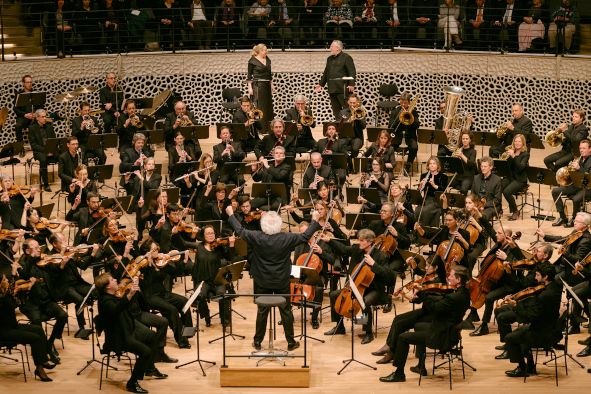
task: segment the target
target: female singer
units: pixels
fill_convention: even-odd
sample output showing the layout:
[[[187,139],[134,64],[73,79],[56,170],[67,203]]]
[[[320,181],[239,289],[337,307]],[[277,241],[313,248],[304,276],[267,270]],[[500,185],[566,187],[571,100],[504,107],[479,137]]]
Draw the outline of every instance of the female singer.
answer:
[[[274,117],[272,95],[274,88],[272,78],[271,61],[267,56],[267,47],[263,44],[256,44],[253,48],[248,64],[247,78],[248,80],[248,93],[253,99],[255,106],[263,111],[264,115],[263,120],[264,127],[268,129],[268,125]]]
[[[195,161],[197,156],[192,144],[185,145],[185,138],[179,129],[175,134],[174,139],[175,144],[168,149],[169,169],[170,178],[175,179],[184,174],[184,170],[183,166],[177,166],[177,164]]]
[[[447,186],[448,182],[448,178],[446,174],[441,173],[441,165],[439,159],[435,156],[431,156],[428,161],[428,172],[421,174],[421,181],[419,185],[419,190],[423,196],[422,206],[418,205],[415,211],[415,216],[422,226],[439,227],[440,220],[442,212],[441,206],[435,196],[435,191],[443,192]]]
[[[472,142],[472,135],[470,131],[462,131],[460,135],[460,146],[452,155],[461,159],[463,163],[463,172],[458,171],[457,175],[451,185],[453,187],[461,191],[461,193],[465,195],[471,188],[476,170],[476,151]]]
[[[80,204],[78,205],[78,209],[80,208],[87,207],[87,196],[88,192],[97,192],[96,182],[92,181],[88,178],[88,170],[86,165],[82,164],[75,169],[75,178],[72,183],[69,187],[68,202],[73,205],[77,196],[80,195]]]
[[[216,241],[216,234],[213,226],[208,225],[203,228],[203,234],[204,242],[197,245],[196,260],[191,273],[195,289],[202,280],[204,282],[198,299],[198,305],[200,316],[205,319],[207,328],[211,326],[211,319],[208,304],[209,297],[222,295],[226,293],[226,285],[215,285],[215,278],[220,268],[228,263],[235,256],[234,247],[236,237],[230,236],[227,240],[227,247]],[[230,299],[224,299],[219,301],[219,314],[223,326],[228,326],[231,322]]]
[[[384,162],[379,158],[373,158],[371,164],[371,169],[366,178],[362,187],[367,188],[373,188],[377,189],[379,194],[380,200],[382,204],[386,202],[388,198],[388,194],[390,186],[390,173],[384,171]]]
[[[519,213],[515,200],[514,195],[524,190],[527,186],[528,180],[526,171],[529,165],[529,159],[530,155],[527,149],[526,140],[524,134],[516,134],[513,139],[513,149],[509,149],[505,152],[507,155],[507,162],[510,168],[509,175],[502,180],[503,195],[508,203],[510,209],[511,215],[509,219],[513,221],[519,219]]]
[[[393,171],[396,162],[394,149],[391,145],[391,135],[385,130],[379,131],[379,133],[376,141],[365,151],[364,156],[368,157],[380,159],[384,164],[385,169],[390,172]]]

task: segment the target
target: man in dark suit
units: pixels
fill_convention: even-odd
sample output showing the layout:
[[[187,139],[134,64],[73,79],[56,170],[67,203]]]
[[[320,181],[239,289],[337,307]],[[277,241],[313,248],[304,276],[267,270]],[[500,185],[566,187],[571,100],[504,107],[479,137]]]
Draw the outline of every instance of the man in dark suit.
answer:
[[[416,346],[416,353],[419,361],[417,366],[411,367],[411,371],[418,373],[424,376],[428,374],[425,365],[426,346],[445,352],[455,345],[459,339],[457,327],[461,322],[470,304],[470,294],[466,286],[469,276],[465,267],[455,266],[450,272],[447,278],[447,285],[458,288],[451,293],[430,295],[426,294],[423,302],[422,313],[431,316],[431,321],[421,321],[414,324],[414,332],[400,332],[391,349],[394,355],[393,365],[398,368],[388,376],[380,377],[380,382],[402,382],[406,381],[404,370],[411,344]],[[417,312],[412,310],[409,314]]]
[[[559,126],[558,130],[562,136],[561,150],[550,155],[544,158],[544,162],[547,168],[555,172],[560,168],[567,165],[574,158],[573,151],[575,149],[579,146],[580,141],[587,139],[589,136],[589,130],[585,123],[586,113],[582,110],[579,109],[572,112],[572,123],[568,125],[564,123]]]
[[[285,161],[285,147],[279,146],[273,150],[273,155],[274,161],[270,163],[265,157],[261,156],[258,163],[252,164],[251,168],[253,172],[252,178],[255,182],[272,183],[282,183],[286,185],[286,195],[290,196],[292,181],[292,167]],[[280,204],[287,204],[287,199],[283,200],[277,195],[271,194],[270,198],[271,206],[269,207],[267,198],[261,197],[254,198],[251,205],[254,209],[259,208],[263,210],[277,210]]]
[[[220,129],[220,133],[219,135],[221,142],[213,146],[213,161],[217,164],[217,169],[222,170],[225,162],[240,162],[247,156],[242,149],[240,141],[234,141],[231,134],[230,127],[224,126]],[[225,184],[234,183],[232,184],[244,183],[244,179],[242,175],[239,175],[233,172],[234,173],[227,173],[221,174],[220,181]]]
[[[14,100],[14,110],[16,117],[15,131],[16,137],[16,141],[23,141],[23,130],[28,128],[34,121],[35,116],[34,115],[34,111],[43,107],[28,105],[16,107],[16,100],[20,94],[29,93],[33,93],[33,83],[31,75],[26,74],[22,78],[23,88],[16,93]],[[24,149],[22,152],[18,152],[22,158],[24,156]]]
[[[126,351],[132,352],[137,358],[129,380],[125,386],[128,391],[136,393],[147,393],[148,391],[142,388],[137,382],[147,376],[152,376],[158,379],[163,379],[167,377],[154,367],[154,358],[158,350],[157,335],[147,327],[132,317],[129,311],[132,299],[139,290],[138,277],[134,278],[134,282],[128,293],[120,298],[115,295],[119,287],[117,281],[109,273],[105,273],[96,278],[95,285],[100,294],[98,303],[99,315],[99,329],[104,329],[106,338],[104,347],[115,352]]]
[[[343,138],[346,142],[351,153],[350,158],[357,157],[361,148],[363,145],[364,137],[363,132],[367,125],[367,113],[361,102],[360,98],[355,94],[351,94],[347,99],[347,107],[341,110],[341,120],[352,125],[354,133],[352,138]],[[366,114],[360,116],[354,111],[359,111],[362,113]],[[350,169],[352,169],[352,165],[350,165]]]
[[[174,106],[175,111],[166,115],[164,128],[165,132],[165,147],[167,151],[174,145],[174,139],[176,132],[180,130],[180,128],[192,125],[197,125],[197,121],[194,116],[194,114],[186,109],[186,104],[182,101],[177,101]],[[188,139],[190,140],[186,140],[186,144],[192,146],[196,155],[192,159],[196,161],[200,158],[202,151],[198,140]]]
[[[530,135],[533,131],[533,126],[531,120],[524,115],[524,111],[522,105],[516,102],[512,107],[512,111],[513,119],[500,126],[506,128],[505,134],[502,138],[501,144],[490,148],[489,152],[489,156],[493,158],[499,158],[505,151],[506,147],[512,144],[513,139],[516,134],[523,134],[526,138],[528,148],[530,143]]]
[[[250,272],[254,279],[254,294],[290,294],[291,253],[298,244],[306,243],[310,238],[320,227],[317,221],[319,216],[317,212],[312,213],[312,222],[304,233],[293,233],[281,232],[282,218],[275,212],[269,212],[262,215],[261,222],[262,231],[245,230],[234,214],[234,210],[230,204],[226,209],[230,224],[240,238],[245,240],[251,247],[251,252],[249,257],[250,267]],[[300,343],[295,341],[292,316],[290,298],[286,297],[286,303],[278,307],[281,316],[289,351],[297,349]],[[268,315],[270,311],[269,307],[258,305],[255,337],[254,335],[253,347],[257,350],[261,350],[261,343],[265,336]]]
[[[251,116],[253,108],[252,103],[248,97],[246,96],[240,98],[240,109],[234,112],[233,116],[232,123],[240,123],[244,124],[247,134],[247,138],[241,142],[245,153],[253,151],[260,139],[259,136],[259,131],[262,131],[264,126],[262,121]]]
[[[313,152],[318,152],[322,154],[335,154],[339,153],[346,154],[347,150],[346,141],[339,138],[336,126],[336,124],[332,123],[327,126],[326,129],[325,138],[318,140],[314,148],[313,147]]]
[[[265,135],[257,144],[254,150],[257,159],[259,159],[263,156],[271,156],[275,147],[282,146],[285,150],[285,156],[295,156],[295,140],[293,136],[287,135],[284,134],[284,122],[280,119],[275,119],[271,122],[272,134]]]
[[[391,112],[389,120],[388,127],[396,130],[394,139],[401,140],[402,136],[404,137],[408,150],[407,161],[404,168],[409,171],[417,155],[418,149],[418,142],[417,131],[420,125],[419,116],[417,109],[413,108],[411,113],[413,117],[413,122],[407,125],[400,122],[400,115],[402,111],[409,111],[411,100],[411,96],[409,92],[403,92],[400,97],[400,105],[398,106]],[[395,149],[399,148],[401,144],[393,145]]]
[[[519,322],[530,323],[521,326],[514,331],[506,335],[505,340],[510,362],[519,364],[516,368],[505,372],[508,377],[523,377],[536,372],[533,357],[530,351],[531,347],[542,347],[554,345],[562,338],[561,328],[558,324],[560,307],[562,296],[562,285],[555,281],[555,268],[549,263],[542,263],[535,268],[537,284],[544,285],[543,290],[537,294],[518,302],[509,297],[508,301],[515,306],[515,310]]]
[[[287,122],[295,122],[298,130],[298,134],[296,138],[296,152],[299,153],[307,152],[313,148],[316,142],[312,136],[311,129],[316,127],[316,123],[309,105],[307,105],[307,100],[305,96],[301,94],[295,95],[294,103],[294,107],[287,110],[284,120]],[[312,123],[307,125],[302,124],[302,119],[304,116],[308,116],[312,117]]]
[[[41,182],[45,191],[51,192],[51,189],[49,185],[47,166],[49,162],[55,162],[57,156],[50,152],[46,153],[46,149],[47,139],[52,138],[56,138],[52,123],[46,119],[47,117],[47,112],[43,109],[35,110],[35,120],[29,127],[29,139],[33,153],[34,159],[39,161],[40,173]]]
[[[480,164],[481,173],[475,176],[471,191],[473,193],[486,200],[482,214],[488,224],[491,218],[502,214],[502,205],[501,178],[492,172],[494,165],[494,161],[489,157],[486,156],[481,159]],[[489,230],[489,234],[492,234],[490,227]]]
[[[494,41],[501,43],[501,48],[502,50],[506,49],[512,51],[516,51],[518,42],[517,37],[518,26],[523,20],[523,12],[525,9],[519,7],[516,0],[505,0],[505,4],[500,3],[497,6],[496,10],[493,10],[494,16],[491,26],[492,26],[492,34]]]
[[[306,188],[317,189],[319,182],[323,182],[327,183],[329,179],[332,175],[332,171],[330,167],[323,164],[323,160],[321,154],[317,152],[310,153],[310,164],[305,172],[303,176],[303,180],[302,187]]]
[[[81,202],[78,197],[76,199],[70,210],[66,216],[66,220],[76,223],[78,230],[75,236],[74,243],[76,245],[86,242],[90,229],[101,218],[94,218],[93,214],[99,210],[100,206],[100,196],[92,191],[87,194],[87,207],[78,208]],[[95,226],[96,230],[93,231],[100,231],[100,229]]]
[[[396,39],[399,43],[407,39],[409,24],[409,19],[408,0],[388,0],[386,5],[382,5],[378,4],[378,19],[381,27],[380,29],[381,33],[391,39],[392,45],[393,46]]]
[[[351,56],[343,52],[343,42],[336,40],[331,43],[330,50],[332,55],[328,57],[323,74],[320,81],[315,88],[316,92],[320,92],[325,85],[327,85],[331,106],[335,120],[339,121],[341,116],[341,110],[345,104],[345,94],[351,94],[354,90],[356,75],[355,65]]]
[[[90,150],[87,146],[88,139],[90,134],[98,134],[102,132],[97,118],[90,115],[90,104],[84,101],[80,106],[80,115],[72,119],[72,135],[78,139],[79,146],[83,151],[85,164],[88,160],[88,156],[90,155],[99,161],[95,164],[103,165],[106,160],[104,150],[99,147]]]
[[[438,1],[434,0],[411,0],[412,2],[409,9],[409,17],[413,31],[410,34],[413,46],[427,48],[432,47],[434,39],[438,13]]]
[[[132,146],[132,142],[133,136],[145,127],[139,116],[136,105],[135,100],[127,100],[125,103],[125,112],[118,118],[117,125],[117,132],[119,135],[119,151],[122,152],[131,146]]]
[[[145,146],[146,137],[141,133],[137,133],[133,135],[132,143],[132,147],[129,147],[122,151],[120,155],[121,162],[119,168],[120,173],[131,172],[138,170],[140,170],[142,163],[146,158],[154,156],[154,152],[147,146]]]
[[[99,101],[104,111],[102,115],[105,133],[112,133],[116,127],[118,119],[121,114],[120,110],[123,103],[123,93],[120,86],[117,85],[116,75],[113,73],[106,73],[106,85],[99,90]]]
[[[79,142],[76,136],[72,136],[67,138],[67,150],[61,154],[60,154],[58,162],[58,171],[61,182],[61,190],[64,191],[69,192],[69,187],[75,177],[76,168],[83,162],[81,150],[79,148]]]

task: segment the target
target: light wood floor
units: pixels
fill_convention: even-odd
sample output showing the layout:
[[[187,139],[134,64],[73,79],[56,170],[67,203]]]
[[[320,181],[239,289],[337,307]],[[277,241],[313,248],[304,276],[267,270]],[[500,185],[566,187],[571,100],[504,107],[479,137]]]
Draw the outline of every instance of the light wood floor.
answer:
[[[359,338],[355,338],[355,355],[359,360],[377,366],[376,371],[357,364],[352,365],[339,377],[336,372],[342,367],[342,360],[350,358],[350,329],[347,321],[348,336],[325,337],[323,333],[332,327],[329,314],[325,315],[319,330],[308,329],[308,334],[326,340],[324,344],[309,340],[311,371],[311,387],[307,389],[238,389],[219,388],[219,369],[222,359],[222,342],[208,345],[208,341],[221,335],[221,326],[218,319],[214,318],[212,327],[205,328],[202,320],[201,347],[201,359],[216,361],[217,365],[206,369],[207,376],[203,377],[196,364],[176,370],[172,364],[158,364],[159,370],[170,375],[167,380],[156,381],[149,378],[142,383],[143,387],[155,393],[178,392],[249,392],[264,393],[319,392],[389,392],[401,390],[405,392],[426,391],[448,391],[447,370],[438,370],[435,376],[429,376],[418,386],[418,377],[407,370],[407,383],[382,384],[377,379],[393,371],[393,366],[373,364],[378,358],[369,354],[383,345],[394,313],[384,314],[380,312],[377,324],[379,328],[379,335],[371,344],[361,345]],[[0,359],[0,393],[16,392],[20,393],[39,392],[53,393],[90,392],[98,391],[100,364],[94,364],[79,376],[75,375],[91,356],[91,342],[73,338],[73,334],[77,328],[73,313],[73,307],[70,307],[70,336],[64,336],[65,350],[58,346],[63,363],[49,373],[54,383],[33,382],[33,375],[28,373],[29,383],[24,384],[20,366]],[[477,368],[476,373],[466,369],[466,381],[462,380],[461,370],[454,370],[454,390],[462,392],[496,392],[503,390],[510,392],[535,392],[555,390],[553,368],[538,365],[539,376],[529,378],[525,385],[522,379],[512,379],[505,376],[503,371],[514,368],[507,360],[498,361],[493,358],[498,352],[493,347],[499,344],[498,334],[492,333],[483,337],[471,337],[464,331],[465,360]],[[228,352],[248,354],[252,349],[251,345],[255,322],[256,308],[249,297],[241,297],[233,304],[236,310],[246,316],[247,321],[234,316],[234,333],[246,335],[246,340],[231,340],[227,342]],[[559,367],[559,391],[577,391],[583,392],[588,389],[591,376],[585,370],[591,364],[584,359],[578,360],[587,364],[584,370],[569,360],[567,377],[564,367]],[[525,249],[534,238],[533,234],[537,225],[531,218],[531,208],[527,208],[525,221],[504,222],[505,226],[522,231],[524,235],[518,243]],[[166,350],[168,354],[179,359],[180,363],[196,359],[195,340],[192,340],[193,349],[178,349],[169,331]],[[110,372],[109,378],[103,385],[103,392],[118,392],[123,389],[130,373],[126,371]],[[570,350],[574,355],[583,348],[575,341],[585,338],[588,334],[570,336]],[[551,209],[550,189],[543,186],[541,198],[543,209]],[[534,151],[530,165],[542,166],[542,158],[552,151]],[[252,291],[251,281],[247,276],[240,282],[239,293],[248,293]],[[230,359],[228,366],[254,365],[255,360],[241,359]],[[552,228],[548,221],[543,228],[553,234],[567,234],[570,230]],[[410,305],[396,300],[397,313],[401,313],[410,309]],[[286,348],[286,343],[280,326],[276,346]],[[20,165],[16,170],[16,182],[23,183],[24,169]],[[429,148],[422,146],[419,158],[422,163],[427,159]],[[203,151],[210,152],[214,139],[202,142]],[[162,147],[157,153],[157,162],[162,162],[166,159]],[[300,311],[296,311],[296,333],[299,333]],[[176,283],[175,292],[184,293],[183,283]],[[117,156],[109,156],[108,162],[118,164]],[[213,303],[209,306],[214,314],[217,310],[217,306]],[[411,357],[406,366],[413,366],[416,361]],[[107,184],[112,187],[118,178],[112,178]],[[48,202],[50,193],[44,193],[44,204]],[[316,138],[320,138],[321,128],[314,132]],[[91,273],[86,272],[85,277],[90,281]],[[531,186],[537,197],[537,186]],[[496,330],[496,326],[491,324],[492,331]],[[56,182],[54,190],[60,185]],[[297,352],[303,352],[301,347]]]

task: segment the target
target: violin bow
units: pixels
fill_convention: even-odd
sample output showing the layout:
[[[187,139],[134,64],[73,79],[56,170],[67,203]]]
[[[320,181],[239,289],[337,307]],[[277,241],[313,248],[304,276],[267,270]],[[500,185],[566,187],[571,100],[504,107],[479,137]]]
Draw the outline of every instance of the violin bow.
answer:
[[[557,198],[557,199],[554,200],[550,213],[545,216],[540,223],[537,228],[537,230],[539,230],[545,222],[547,218],[553,214],[555,207],[556,203],[561,197],[563,193],[561,191],[560,193]],[[537,234],[537,240],[531,243],[532,247],[535,243],[540,242],[540,236],[541,235]]]

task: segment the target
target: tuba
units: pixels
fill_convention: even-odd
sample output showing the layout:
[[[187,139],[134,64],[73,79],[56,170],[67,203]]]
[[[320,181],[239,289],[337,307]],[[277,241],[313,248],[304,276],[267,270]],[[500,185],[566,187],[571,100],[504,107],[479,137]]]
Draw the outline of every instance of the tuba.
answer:
[[[545,142],[552,147],[556,147],[562,144],[564,138],[564,134],[562,129],[558,128],[556,129],[551,131],[546,134],[545,138]]]
[[[458,104],[465,91],[461,88],[456,86],[449,86],[444,89],[445,99],[444,99],[446,107],[443,116],[444,120],[443,127],[444,130],[448,130],[447,136],[448,140],[448,144],[446,146],[450,151],[454,152],[460,144],[460,135],[467,121],[467,115],[457,115],[457,110]]]
[[[416,105],[421,97],[421,95],[417,94],[412,100],[407,110],[401,110],[400,114],[399,115],[399,122],[407,126],[411,125],[414,121],[414,116],[412,112],[416,106]]]

